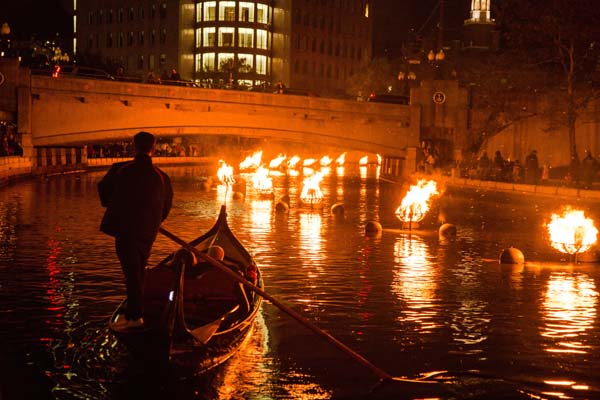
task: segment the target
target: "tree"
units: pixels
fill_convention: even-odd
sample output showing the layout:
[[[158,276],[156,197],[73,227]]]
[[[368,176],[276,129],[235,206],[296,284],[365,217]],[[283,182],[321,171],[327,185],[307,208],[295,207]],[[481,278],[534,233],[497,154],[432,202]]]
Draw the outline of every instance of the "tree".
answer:
[[[598,98],[600,88],[595,81],[595,73],[598,55],[597,49],[600,44],[600,10],[597,6],[597,0],[549,0],[542,3],[517,0],[506,0],[496,3],[495,14],[500,24],[503,46],[508,54],[526,71],[538,71],[541,76],[555,78],[539,81],[544,85],[535,89],[551,95],[549,105],[545,112],[551,124],[567,127],[571,157],[577,157],[576,126],[579,118],[591,101]]]
[[[363,96],[367,96],[371,93],[387,93],[388,87],[396,85],[397,75],[397,68],[394,68],[393,63],[386,58],[377,58],[359,70],[347,79],[346,91],[349,96],[356,96],[360,93]]]

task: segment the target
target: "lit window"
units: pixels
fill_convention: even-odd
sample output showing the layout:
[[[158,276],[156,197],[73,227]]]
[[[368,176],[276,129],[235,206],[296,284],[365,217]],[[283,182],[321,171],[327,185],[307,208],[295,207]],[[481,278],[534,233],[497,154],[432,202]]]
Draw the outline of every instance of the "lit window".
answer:
[[[268,22],[268,6],[263,4],[257,4],[257,22],[260,23],[267,24]]]
[[[250,73],[253,67],[253,55],[249,54],[238,54],[238,71],[242,73]]]
[[[245,22],[254,22],[254,5],[253,3],[245,2],[240,2],[239,7],[239,20]]]
[[[267,57],[263,55],[257,55],[256,58],[256,73],[259,74],[265,75],[267,72]]]
[[[215,21],[216,15],[216,3],[215,1],[211,1],[209,2],[205,2],[204,5],[204,13],[203,11],[204,17],[204,21]]]
[[[195,46],[198,47],[202,46],[202,30],[201,28],[197,28],[195,34]]]
[[[219,70],[222,71],[229,71],[233,66],[234,54],[232,53],[220,53],[218,56],[218,60]]]
[[[253,29],[245,28],[239,28],[238,31],[238,38],[239,44],[238,42],[239,47],[253,47],[253,41],[254,31]]]
[[[257,40],[256,47],[260,49],[266,49],[268,48],[267,39],[267,31],[265,30],[257,30],[256,32]]]
[[[228,27],[222,27],[224,28],[219,28],[219,41],[218,45],[221,47],[232,47],[234,44],[234,28]]]
[[[205,53],[203,54],[202,55],[202,69],[206,72],[210,72],[215,71],[215,53]]]
[[[202,54],[195,54],[195,71],[198,72],[202,72]]]
[[[202,45],[205,47],[210,47],[215,46],[215,36],[216,28],[214,27],[207,27],[209,28],[204,28],[203,33],[203,38]]]
[[[234,21],[235,19],[235,2],[231,1],[220,1],[219,4],[219,20],[222,21]]]

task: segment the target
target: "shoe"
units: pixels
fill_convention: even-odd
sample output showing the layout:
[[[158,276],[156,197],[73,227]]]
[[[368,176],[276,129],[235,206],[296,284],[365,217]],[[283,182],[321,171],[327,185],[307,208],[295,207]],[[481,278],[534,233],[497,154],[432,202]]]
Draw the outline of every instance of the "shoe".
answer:
[[[119,314],[116,319],[116,321],[112,325],[112,329],[119,331],[125,331],[135,329],[139,329],[144,327],[144,321],[142,317],[136,319],[130,320],[126,318],[124,314]]]

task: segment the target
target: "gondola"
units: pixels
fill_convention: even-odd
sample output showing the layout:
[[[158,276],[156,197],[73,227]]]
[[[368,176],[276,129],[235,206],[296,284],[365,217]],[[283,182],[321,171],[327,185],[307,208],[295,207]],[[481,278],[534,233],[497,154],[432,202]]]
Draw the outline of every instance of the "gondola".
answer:
[[[215,225],[204,234],[179,249],[151,268],[147,269],[144,286],[144,326],[139,328],[120,329],[115,324],[118,318],[123,318],[125,299],[109,319],[109,328],[134,356],[165,361],[186,372],[203,373],[221,364],[231,357],[251,334],[254,321],[263,300],[256,292],[245,287],[244,278],[253,286],[263,289],[261,273],[252,257],[228,227],[226,209],[223,204]],[[225,252],[222,260],[210,256],[211,252],[219,247]],[[230,270],[235,272],[233,279]],[[175,241],[182,240],[175,237]]]

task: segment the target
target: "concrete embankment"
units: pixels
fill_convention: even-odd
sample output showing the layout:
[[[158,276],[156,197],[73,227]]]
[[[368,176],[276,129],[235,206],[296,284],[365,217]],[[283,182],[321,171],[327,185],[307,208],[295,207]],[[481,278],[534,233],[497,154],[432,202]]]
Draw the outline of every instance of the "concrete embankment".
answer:
[[[573,187],[561,186],[559,182],[540,185],[534,185],[519,183],[480,180],[454,177],[437,174],[432,175],[420,174],[413,174],[414,181],[421,179],[432,179],[445,186],[463,188],[477,190],[494,191],[512,193],[516,195],[528,195],[545,196],[557,198],[574,199],[584,201],[600,202],[600,190],[589,190]]]
[[[97,169],[105,169],[116,162],[129,160],[132,158],[93,158],[87,159],[85,163],[76,163],[64,162],[41,166],[28,157],[14,156],[0,157],[0,187],[7,185],[20,180],[30,178],[36,176],[46,176],[56,174],[73,173],[73,172]],[[155,165],[196,165],[213,163],[216,165],[217,160],[209,157],[153,157]]]

